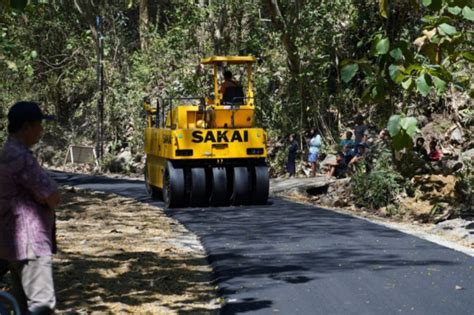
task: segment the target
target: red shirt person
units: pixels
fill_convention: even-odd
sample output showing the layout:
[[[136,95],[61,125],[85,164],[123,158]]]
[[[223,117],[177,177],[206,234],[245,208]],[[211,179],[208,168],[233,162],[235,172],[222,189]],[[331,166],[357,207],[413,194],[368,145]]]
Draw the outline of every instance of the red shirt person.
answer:
[[[437,142],[436,140],[432,140],[429,145],[429,149],[428,158],[429,161],[439,161],[441,158],[441,152],[438,148],[437,150]]]
[[[43,115],[37,103],[31,102],[18,102],[10,108],[8,115],[8,138],[0,152],[0,226],[0,259],[7,262],[12,276],[13,293],[17,299],[23,312],[48,314],[53,312],[56,303],[52,273],[52,255],[55,251],[55,219],[54,208],[59,204],[59,195],[56,184],[39,164],[29,149],[39,141],[43,132],[42,119],[51,119],[51,117]]]

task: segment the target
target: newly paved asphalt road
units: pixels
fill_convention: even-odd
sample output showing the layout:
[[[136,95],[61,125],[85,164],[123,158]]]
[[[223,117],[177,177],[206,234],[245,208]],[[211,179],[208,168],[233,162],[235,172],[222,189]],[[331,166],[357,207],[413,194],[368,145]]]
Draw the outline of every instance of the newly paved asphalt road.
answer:
[[[320,208],[272,198],[269,205],[261,207],[195,208],[189,209],[167,210],[167,214],[175,218],[200,237],[215,271],[215,279],[226,302],[222,314],[459,314],[474,314],[474,258],[467,255],[391,229],[356,218]],[[112,192],[159,206],[164,205],[159,202],[152,202],[146,195],[143,182],[78,175],[55,173],[55,177],[59,182],[100,191]]]

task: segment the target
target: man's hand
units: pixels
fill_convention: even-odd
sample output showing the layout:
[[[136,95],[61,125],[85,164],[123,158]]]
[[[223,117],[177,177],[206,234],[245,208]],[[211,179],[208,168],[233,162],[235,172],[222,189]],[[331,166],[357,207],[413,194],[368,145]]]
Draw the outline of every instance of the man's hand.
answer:
[[[51,210],[52,209],[56,208],[59,204],[60,200],[60,196],[59,191],[56,190],[56,191],[52,193],[48,196],[44,198],[36,195],[34,196],[36,201],[41,204],[48,206]]]
[[[364,158],[362,157],[364,156],[354,156],[351,160],[348,165],[352,165],[357,163]]]

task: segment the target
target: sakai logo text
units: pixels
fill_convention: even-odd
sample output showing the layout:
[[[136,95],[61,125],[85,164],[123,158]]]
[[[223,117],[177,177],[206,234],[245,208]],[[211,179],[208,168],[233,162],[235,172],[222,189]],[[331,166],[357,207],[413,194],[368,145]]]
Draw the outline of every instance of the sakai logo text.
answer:
[[[192,131],[192,142],[196,143],[209,142],[217,143],[238,142],[248,142],[248,131],[243,131],[241,132],[237,130],[231,131],[226,130],[224,131],[219,130],[215,131],[208,130],[207,132],[199,131]]]

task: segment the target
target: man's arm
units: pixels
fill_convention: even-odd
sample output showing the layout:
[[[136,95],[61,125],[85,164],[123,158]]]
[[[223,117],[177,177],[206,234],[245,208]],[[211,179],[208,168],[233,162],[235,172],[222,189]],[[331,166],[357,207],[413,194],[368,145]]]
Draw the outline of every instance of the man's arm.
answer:
[[[357,163],[361,157],[358,157],[357,155],[355,156],[351,159],[351,160],[348,165],[352,165]]]
[[[331,177],[333,176],[335,172],[336,166],[332,165],[330,165],[330,169],[327,174],[327,177]]]
[[[24,164],[22,170],[20,171],[16,180],[27,190],[31,193],[32,197],[39,203],[47,206],[52,209],[58,206],[60,200],[58,188],[56,184],[49,176],[44,169],[40,166],[35,158],[30,154],[24,156]]]
[[[220,94],[223,96],[228,85],[227,81],[226,81],[222,82],[222,83],[220,87]]]

